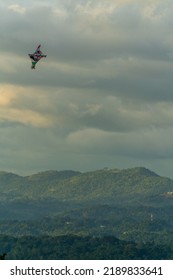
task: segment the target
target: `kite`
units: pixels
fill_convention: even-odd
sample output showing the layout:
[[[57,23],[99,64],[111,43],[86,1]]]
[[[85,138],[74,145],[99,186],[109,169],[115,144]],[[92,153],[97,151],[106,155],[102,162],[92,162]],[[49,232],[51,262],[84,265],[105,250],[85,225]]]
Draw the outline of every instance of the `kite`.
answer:
[[[41,51],[40,49],[41,45],[39,45],[36,50],[33,54],[28,54],[31,60],[32,66],[31,64],[31,69],[35,69],[35,67],[37,63],[41,58],[46,57],[48,56],[46,55],[44,55]]]

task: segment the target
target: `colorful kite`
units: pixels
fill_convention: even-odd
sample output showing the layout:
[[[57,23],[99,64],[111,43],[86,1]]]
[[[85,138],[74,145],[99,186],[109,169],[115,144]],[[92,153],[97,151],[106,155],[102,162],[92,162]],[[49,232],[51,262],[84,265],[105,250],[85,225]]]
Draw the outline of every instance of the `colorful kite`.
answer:
[[[41,51],[40,49],[41,45],[39,45],[36,50],[33,54],[28,54],[31,60],[32,66],[31,64],[31,69],[35,69],[35,67],[37,63],[41,58],[46,57],[48,56],[46,55],[44,55]]]

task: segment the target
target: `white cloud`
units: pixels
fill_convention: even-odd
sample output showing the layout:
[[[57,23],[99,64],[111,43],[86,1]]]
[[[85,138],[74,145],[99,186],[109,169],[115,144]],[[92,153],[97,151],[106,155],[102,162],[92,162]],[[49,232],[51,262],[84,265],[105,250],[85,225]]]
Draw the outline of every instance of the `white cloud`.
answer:
[[[61,8],[57,7],[53,10],[54,15],[57,17],[59,18],[57,19],[67,19],[68,17],[68,13],[66,9],[65,8]]]
[[[31,93],[32,97],[33,103],[39,100],[39,93],[37,97],[38,98],[34,98],[32,94],[32,89],[28,89],[28,90],[22,87],[12,86],[6,85],[2,85],[0,91],[0,121],[7,121],[21,124],[30,125],[34,127],[47,127],[52,125],[53,121],[50,116],[42,113],[42,112],[31,107],[23,104],[22,108],[19,106],[20,102],[20,97],[22,100],[23,96],[26,96]],[[16,104],[19,100],[19,104],[17,106]]]
[[[22,6],[18,4],[12,4],[8,6],[8,9],[12,11],[13,12],[21,14],[25,14],[26,10],[26,7]]]

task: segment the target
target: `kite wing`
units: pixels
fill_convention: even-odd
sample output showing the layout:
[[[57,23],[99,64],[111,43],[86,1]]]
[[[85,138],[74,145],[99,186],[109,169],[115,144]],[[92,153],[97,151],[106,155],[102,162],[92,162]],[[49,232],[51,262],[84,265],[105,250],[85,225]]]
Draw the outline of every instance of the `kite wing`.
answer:
[[[40,46],[39,44],[36,50],[33,54],[29,54],[29,56],[31,60],[32,64],[31,68],[34,69],[35,69],[35,66],[38,61],[42,58],[47,56],[48,55],[44,55],[40,49],[41,48],[41,44]]]

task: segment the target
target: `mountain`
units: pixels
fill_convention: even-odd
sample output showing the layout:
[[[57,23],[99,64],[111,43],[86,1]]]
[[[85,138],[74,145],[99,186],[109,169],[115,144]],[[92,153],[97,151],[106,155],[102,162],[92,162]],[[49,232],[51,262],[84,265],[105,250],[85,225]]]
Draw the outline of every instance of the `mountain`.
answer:
[[[54,183],[56,184],[58,181],[63,180],[70,179],[72,177],[80,175],[81,173],[77,171],[67,170],[63,170],[65,171],[51,171],[39,172],[39,173],[24,177],[29,181],[29,182],[43,184],[49,184],[51,181],[51,184]]]
[[[151,202],[153,204],[158,202],[162,204],[167,203],[172,205],[173,191],[173,181],[168,178],[162,177],[145,168],[139,167],[136,168],[120,170],[116,169],[106,169],[83,173],[75,171],[48,171],[24,177],[16,175],[11,173],[3,172],[0,173],[0,202],[31,201],[40,201],[53,199],[57,201],[64,202],[87,203],[85,202],[102,203],[106,203],[120,205],[123,203],[138,203],[142,204]]]
[[[33,258],[41,253],[42,247],[37,246],[35,249],[36,256],[32,251],[25,255],[25,253],[31,246],[32,240],[45,240],[50,239],[51,248],[54,248],[54,240],[62,237],[71,242],[71,235],[76,240],[80,237],[82,241],[79,242],[80,250],[84,250],[84,253],[89,254],[84,247],[85,241],[85,237],[89,236],[94,243],[97,237],[99,241],[106,237],[111,243],[112,237],[117,238],[122,241],[129,241],[135,244],[135,250],[151,241],[151,249],[154,243],[159,246],[159,258],[164,258],[163,249],[167,248],[171,248],[171,257],[173,250],[173,217],[172,213],[173,205],[173,180],[158,175],[150,170],[143,167],[137,167],[128,169],[105,169],[86,172],[82,172],[69,170],[59,171],[47,171],[27,176],[21,176],[12,173],[0,171],[0,240],[3,245],[0,254],[8,251],[8,257],[14,259],[22,256],[22,258]],[[46,258],[58,258],[57,251],[54,255],[49,255],[50,249],[46,244],[47,240],[44,245],[46,253],[42,255]],[[128,256],[127,252],[123,256],[124,248],[119,258]],[[93,252],[87,257],[91,258],[95,256]],[[110,257],[111,246],[107,252]],[[12,242],[11,248],[9,250],[9,242]],[[128,244],[125,250],[132,247]],[[28,249],[23,249],[24,243]],[[74,251],[78,245],[78,241],[77,241]],[[102,246],[101,240],[98,246]],[[101,256],[99,250],[97,255]],[[131,257],[131,248],[129,253]],[[151,256],[154,254],[152,250]],[[134,258],[137,256],[132,254]]]
[[[137,207],[173,207],[173,181],[168,178],[162,177],[147,169],[142,167],[134,168],[121,170],[117,169],[105,169],[82,173],[77,171],[48,171],[42,172],[28,176],[20,176],[12,173],[4,172],[0,172],[0,219],[34,219],[66,212],[87,207],[91,208],[95,207],[101,207],[98,205],[106,205],[112,207],[117,207],[127,209]]]
[[[105,169],[88,172],[68,171],[48,171],[42,172],[28,176],[21,176],[6,172],[0,172],[0,234],[16,236],[30,235],[35,236],[59,236],[69,234],[80,236],[92,235],[93,236],[115,236],[120,239],[143,242],[155,239],[158,243],[167,240],[173,240],[173,218],[172,214],[173,200],[173,180],[161,176],[143,167],[139,167],[128,169]]]

